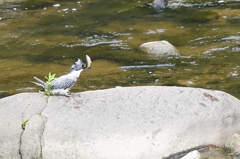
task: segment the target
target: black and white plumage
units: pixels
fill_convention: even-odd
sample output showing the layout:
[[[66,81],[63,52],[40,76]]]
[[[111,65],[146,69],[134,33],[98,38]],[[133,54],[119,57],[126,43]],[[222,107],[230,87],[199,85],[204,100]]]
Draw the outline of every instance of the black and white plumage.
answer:
[[[72,65],[68,74],[61,76],[51,81],[50,83],[52,86],[51,94],[59,94],[67,96],[69,96],[68,92],[72,86],[76,83],[78,78],[79,78],[80,74],[86,67],[84,63],[83,63],[81,59],[77,59],[77,61]],[[36,77],[33,78],[37,81],[39,82],[31,82],[37,85],[42,87],[44,90],[44,91],[46,90],[45,85],[46,83],[40,79]],[[88,55],[87,57],[89,57]],[[88,63],[88,60],[87,61]],[[89,67],[89,64],[88,65]]]

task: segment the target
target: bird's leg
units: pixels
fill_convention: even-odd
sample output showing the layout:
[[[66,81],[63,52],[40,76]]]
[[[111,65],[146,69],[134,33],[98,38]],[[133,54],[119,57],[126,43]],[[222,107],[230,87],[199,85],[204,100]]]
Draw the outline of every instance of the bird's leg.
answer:
[[[71,95],[71,94],[66,92],[65,95],[66,97],[70,97]]]
[[[66,89],[64,93],[64,94],[66,97],[70,97],[72,95],[69,93],[69,89]]]

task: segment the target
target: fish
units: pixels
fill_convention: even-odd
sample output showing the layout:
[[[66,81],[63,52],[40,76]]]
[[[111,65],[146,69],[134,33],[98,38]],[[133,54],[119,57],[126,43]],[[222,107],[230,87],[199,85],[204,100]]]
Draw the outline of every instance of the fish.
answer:
[[[87,55],[86,56],[87,65],[86,69],[90,69],[91,67],[92,62],[90,57]]]

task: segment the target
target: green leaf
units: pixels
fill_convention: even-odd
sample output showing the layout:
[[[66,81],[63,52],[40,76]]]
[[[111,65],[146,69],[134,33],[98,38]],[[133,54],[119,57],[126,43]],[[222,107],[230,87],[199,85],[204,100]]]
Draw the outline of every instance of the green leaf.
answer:
[[[27,120],[23,122],[22,125],[22,129],[25,130],[25,127],[27,123],[29,120]]]

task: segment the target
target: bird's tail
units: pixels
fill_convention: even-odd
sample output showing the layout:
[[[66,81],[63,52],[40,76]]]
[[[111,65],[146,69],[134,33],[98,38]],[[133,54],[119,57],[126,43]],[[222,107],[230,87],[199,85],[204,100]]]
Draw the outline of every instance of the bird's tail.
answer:
[[[45,82],[40,79],[36,77],[32,77],[40,83],[44,85],[45,85]]]
[[[33,78],[37,81],[39,82],[34,82],[30,81],[30,82],[43,88],[44,90],[45,88],[45,82],[40,79],[36,77]]]

